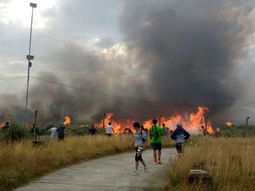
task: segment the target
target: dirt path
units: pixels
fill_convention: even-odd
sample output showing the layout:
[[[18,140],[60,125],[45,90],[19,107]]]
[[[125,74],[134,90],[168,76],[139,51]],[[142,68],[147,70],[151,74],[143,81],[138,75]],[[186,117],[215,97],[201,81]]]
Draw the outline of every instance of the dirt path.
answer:
[[[160,191],[164,190],[163,178],[165,169],[170,159],[176,155],[175,149],[162,149],[162,165],[152,165],[152,150],[147,150],[143,153],[143,157],[148,166],[148,172],[144,172],[142,167],[139,168],[138,175],[132,175],[132,171],[134,168],[134,153],[128,153],[101,158],[64,168],[41,178],[34,182],[26,186],[16,189],[16,191],[60,191],[131,191],[141,191],[145,190],[152,191]]]

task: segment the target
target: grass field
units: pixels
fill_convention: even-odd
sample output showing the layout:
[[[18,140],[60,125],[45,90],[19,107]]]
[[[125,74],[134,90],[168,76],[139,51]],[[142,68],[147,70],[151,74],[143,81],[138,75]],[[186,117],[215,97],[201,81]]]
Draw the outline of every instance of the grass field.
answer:
[[[255,190],[255,138],[226,138],[202,137],[193,139],[185,146],[185,152],[176,157],[170,166],[167,173],[167,187],[169,191],[195,191],[199,190],[218,191],[250,191]],[[202,182],[190,184],[187,179],[189,171],[193,166],[199,166],[207,170],[212,180],[202,184]]]
[[[114,136],[110,138],[99,135],[97,136],[91,136],[67,137],[64,142],[54,141],[49,142],[47,145],[36,147],[33,146],[31,141],[23,141],[10,144],[0,143],[0,191],[11,190],[19,186],[27,183],[36,178],[60,168],[90,159],[127,151],[133,151],[133,136],[124,135]],[[171,143],[169,138],[164,138],[164,146],[169,146]]]

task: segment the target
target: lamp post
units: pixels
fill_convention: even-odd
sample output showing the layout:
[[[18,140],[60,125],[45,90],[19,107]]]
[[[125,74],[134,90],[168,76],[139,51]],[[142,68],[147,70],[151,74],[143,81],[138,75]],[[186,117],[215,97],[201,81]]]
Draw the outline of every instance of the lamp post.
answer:
[[[30,61],[34,59],[34,57],[35,56],[31,55],[31,48],[32,32],[33,18],[33,14],[34,8],[38,7],[36,6],[38,5],[34,3],[30,3],[30,5],[32,8],[31,22],[30,29],[29,47],[29,52],[26,58],[27,58],[28,62],[28,66],[27,81],[26,98],[25,115],[25,128],[27,125],[27,111],[28,105],[29,89],[29,81],[30,73],[30,69],[32,66],[32,62]]]

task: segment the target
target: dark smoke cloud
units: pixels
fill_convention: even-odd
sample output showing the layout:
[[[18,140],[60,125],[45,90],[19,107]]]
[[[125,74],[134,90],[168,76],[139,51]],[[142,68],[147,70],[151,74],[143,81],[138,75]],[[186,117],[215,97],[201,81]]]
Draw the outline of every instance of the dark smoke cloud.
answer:
[[[132,105],[134,105],[133,100],[136,96],[136,90],[140,91],[141,96],[145,90],[139,76],[135,78],[130,73],[131,67],[130,63],[120,56],[116,56],[116,49],[112,48],[108,48],[105,54],[99,53],[102,51],[94,50],[72,40],[59,41],[61,48],[54,50],[44,63],[54,63],[50,69],[56,71],[55,73],[50,72],[42,73],[38,76],[33,78],[34,84],[31,88],[30,95],[30,104],[31,108],[39,110],[40,118],[41,122],[48,121],[53,122],[62,120],[65,115],[70,115],[74,120],[79,121],[90,120],[99,121],[105,112],[112,112],[117,113],[116,118],[122,118],[134,113]],[[100,47],[102,46],[100,41]],[[129,109],[131,106],[132,110]]]
[[[98,121],[105,112],[115,112],[115,118],[130,118],[141,120],[160,115],[168,115],[176,111],[194,111],[199,104],[207,105],[212,113],[218,113],[231,106],[241,94],[242,84],[238,77],[238,65],[246,56],[253,31],[254,24],[250,13],[254,10],[254,0],[244,1],[234,0],[230,2],[226,0],[188,0],[184,1],[176,0],[127,0],[120,19],[120,26],[124,39],[124,46],[114,47],[109,39],[93,45],[99,49],[93,49],[77,39],[62,37],[52,34],[43,36],[42,43],[47,47],[52,47],[37,61],[45,64],[49,70],[32,79],[32,84],[30,94],[30,111],[39,110],[39,123],[60,122],[65,115],[71,115],[74,120],[89,120]],[[120,56],[118,52],[122,47],[126,47],[127,56]]]
[[[144,0],[138,1],[132,0],[127,2],[126,6],[123,13],[121,22],[121,29],[125,36],[125,40],[130,44],[130,49],[135,49],[138,53],[142,65],[151,69],[148,79],[148,83],[152,86],[152,92],[157,96],[172,99],[182,103],[186,108],[189,103],[198,104],[203,104],[209,107],[211,111],[218,112],[232,105],[239,96],[242,90],[240,82],[237,78],[237,72],[236,68],[237,62],[245,58],[249,41],[254,31],[252,30],[254,25],[250,16],[251,11],[254,9],[254,0],[250,1],[226,1],[194,0],[189,1],[165,0],[156,1],[154,0]]]

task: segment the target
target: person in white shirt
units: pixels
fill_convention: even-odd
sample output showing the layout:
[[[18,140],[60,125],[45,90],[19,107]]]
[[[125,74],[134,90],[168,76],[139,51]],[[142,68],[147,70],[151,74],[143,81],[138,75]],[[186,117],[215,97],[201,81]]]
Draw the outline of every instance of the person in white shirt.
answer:
[[[113,135],[114,134],[114,130],[111,124],[111,122],[109,122],[108,125],[105,126],[105,135],[109,137]]]
[[[57,128],[58,127],[53,126],[53,127],[48,130],[51,132],[51,139],[53,139],[53,140],[57,138],[58,137]]]

